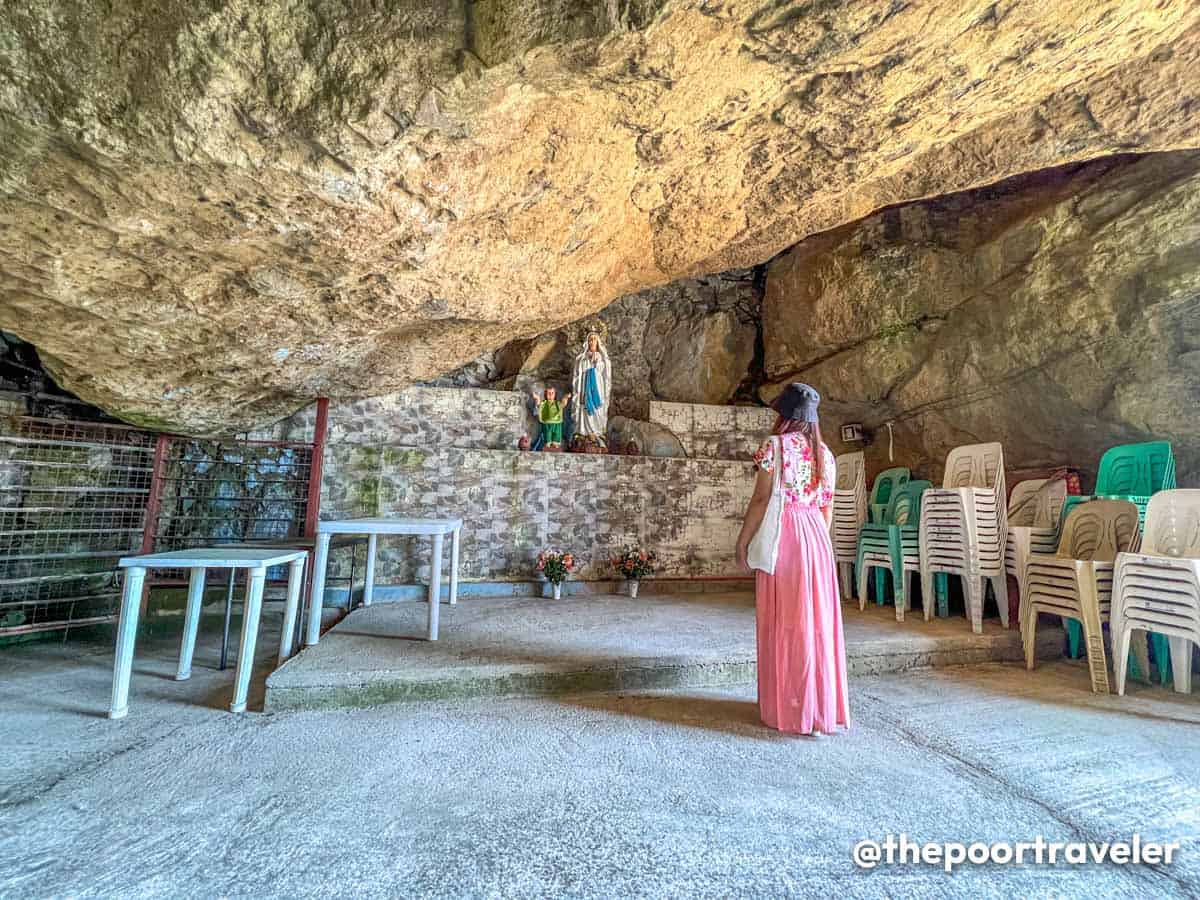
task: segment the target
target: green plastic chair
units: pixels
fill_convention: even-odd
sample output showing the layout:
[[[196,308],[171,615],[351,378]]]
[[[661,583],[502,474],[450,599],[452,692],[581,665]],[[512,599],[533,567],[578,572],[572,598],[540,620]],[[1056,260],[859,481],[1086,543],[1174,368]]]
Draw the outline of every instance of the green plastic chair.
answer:
[[[904,613],[908,607],[908,585],[910,574],[919,570],[919,521],[922,493],[932,485],[927,481],[907,481],[893,495],[881,522],[864,525],[860,532],[857,555],[858,591],[860,610],[865,608],[869,569],[875,568],[876,602],[882,606],[886,601],[887,591],[886,577],[890,576],[897,621],[903,621]]]
[[[905,467],[895,467],[880,472],[875,479],[869,501],[869,523],[885,524],[887,512],[892,498],[896,492],[910,481],[911,474],[909,469]]]
[[[1170,442],[1156,441],[1137,444],[1120,445],[1105,452],[1100,463],[1095,494],[1098,498],[1128,500],[1139,506],[1140,522],[1144,526],[1145,512],[1151,496],[1159,491],[1177,488],[1174,460]]]

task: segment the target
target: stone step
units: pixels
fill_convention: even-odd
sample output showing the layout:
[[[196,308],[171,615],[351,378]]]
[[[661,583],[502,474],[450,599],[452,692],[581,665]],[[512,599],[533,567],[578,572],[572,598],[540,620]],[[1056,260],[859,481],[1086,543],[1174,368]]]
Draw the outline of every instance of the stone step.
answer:
[[[265,706],[268,711],[376,705],[389,702],[489,696],[526,696],[708,687],[752,683],[756,676],[754,605],[751,593],[690,595],[577,597],[560,600],[505,597],[462,599],[456,606],[442,605],[440,641],[424,642],[424,603],[389,603],[356,610],[331,629],[315,647],[308,648],[268,677]],[[898,625],[890,607],[870,607],[863,614],[850,604],[842,606],[850,675],[890,673],[916,668],[1024,660],[1018,632],[988,621],[983,634],[975,635],[962,617],[925,622],[918,614]],[[1038,634],[1038,658],[1060,657],[1064,643],[1061,628],[1043,627]]]

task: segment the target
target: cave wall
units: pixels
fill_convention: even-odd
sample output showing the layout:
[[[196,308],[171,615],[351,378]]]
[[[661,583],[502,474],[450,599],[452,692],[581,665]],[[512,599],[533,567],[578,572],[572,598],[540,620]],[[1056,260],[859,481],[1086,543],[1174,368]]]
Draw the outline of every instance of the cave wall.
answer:
[[[644,28],[665,4],[667,0],[473,0],[466,5],[468,42],[472,50],[484,65],[492,66],[517,57],[532,48],[552,43],[601,37],[612,33]]]
[[[754,375],[762,293],[761,272],[738,270],[698,279],[687,279],[622,297],[596,315],[544,333],[531,340],[516,340],[435,381],[433,385],[531,390],[550,384],[569,391],[574,363],[588,331],[594,328],[604,334],[613,370],[612,415],[646,419],[650,400],[698,404],[726,404],[742,399],[753,403]]]
[[[873,471],[887,466],[886,421],[894,422],[896,460],[937,478],[947,450],[958,444],[1001,439],[1010,470],[1072,464],[1093,475],[1103,450],[1115,444],[1165,437],[1174,443],[1181,484],[1200,484],[1200,174],[1200,154],[1184,153],[1106,160],[1004,181],[992,187],[889,209],[852,225],[804,241],[769,265],[763,309],[765,383],[760,394],[769,401],[788,380],[806,380],[824,391],[827,436],[843,421],[859,421],[876,430],[879,440],[867,450]]]
[[[1093,477],[1102,451],[1115,444],[1165,438],[1174,442],[1182,484],[1199,484],[1200,460],[1200,178],[1200,153],[1176,153],[1110,158],[1005,180],[985,188],[890,208],[845,227],[810,237],[759,270],[683,282],[621,298],[593,319],[508,345],[456,374],[457,383],[483,385],[569,383],[571,358],[587,327],[602,322],[615,363],[614,405],[618,414],[646,419],[646,400],[715,404],[769,402],[787,381],[806,380],[823,391],[825,438],[838,453],[864,448],[838,439],[841,423],[863,422],[876,439],[866,447],[870,472],[901,464],[937,481],[947,451],[960,444],[1002,440],[1009,468],[1016,474],[1069,464]]]

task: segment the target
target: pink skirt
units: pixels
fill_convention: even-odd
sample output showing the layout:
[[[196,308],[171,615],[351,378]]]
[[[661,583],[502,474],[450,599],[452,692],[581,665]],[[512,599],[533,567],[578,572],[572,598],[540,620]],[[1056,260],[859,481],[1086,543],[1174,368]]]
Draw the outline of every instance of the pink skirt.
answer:
[[[787,503],[783,511],[778,558],[774,574],[756,573],[758,700],[762,722],[781,731],[800,734],[831,733],[849,725],[849,713],[845,654],[837,571],[831,542],[821,511],[815,506]]]

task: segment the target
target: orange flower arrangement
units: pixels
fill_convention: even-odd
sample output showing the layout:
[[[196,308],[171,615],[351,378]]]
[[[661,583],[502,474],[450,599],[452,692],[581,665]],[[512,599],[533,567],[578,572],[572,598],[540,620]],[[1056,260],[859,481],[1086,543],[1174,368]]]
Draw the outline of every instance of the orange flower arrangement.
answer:
[[[560,584],[565,581],[575,566],[575,561],[572,553],[568,551],[562,553],[551,550],[544,550],[538,556],[536,565],[537,571],[543,575],[548,581],[554,584]]]
[[[639,580],[653,574],[658,557],[654,551],[627,545],[621,552],[610,557],[610,562],[619,577],[629,580]]]

